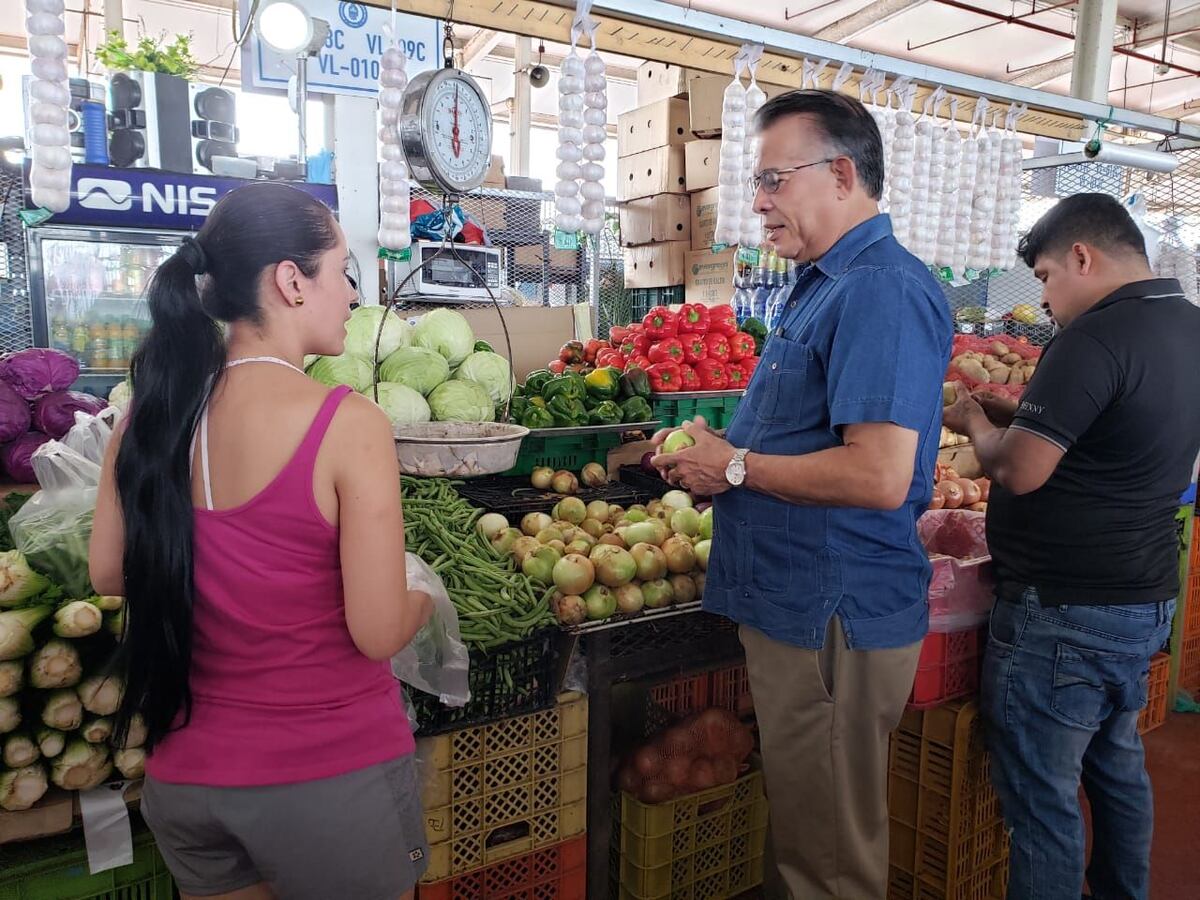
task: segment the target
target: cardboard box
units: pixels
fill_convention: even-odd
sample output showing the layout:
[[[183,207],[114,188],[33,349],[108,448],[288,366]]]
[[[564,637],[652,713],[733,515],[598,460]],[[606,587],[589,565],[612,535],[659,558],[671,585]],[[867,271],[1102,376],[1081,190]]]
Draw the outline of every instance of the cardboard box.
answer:
[[[637,102],[640,107],[660,100],[685,94],[688,89],[688,82],[700,74],[693,70],[669,64],[650,61],[642,64],[637,71]]]
[[[486,187],[505,188],[505,170],[503,157],[499,155],[493,155],[491,158],[491,164],[485,178],[483,185]]]
[[[719,188],[715,187],[691,195],[691,246],[693,250],[709,250],[713,244],[717,220],[717,210],[719,198]]]
[[[704,75],[691,80],[688,87],[690,124],[693,134],[702,138],[710,138],[720,135],[722,128],[722,116],[724,92],[732,80],[730,76],[716,75]],[[765,84],[760,82],[759,86],[769,99],[796,88]]]
[[[661,147],[684,145],[691,137],[690,132],[687,101],[679,98],[668,98],[633,110],[619,116],[617,135],[619,157],[632,155]]]
[[[577,267],[579,262],[579,250],[561,250],[550,246],[548,250],[543,244],[513,246],[513,264],[525,268],[542,266],[544,259],[548,257],[548,261],[551,268],[556,270],[573,269]]]
[[[685,285],[685,298],[688,303],[702,303],[709,306],[729,303],[733,294],[733,287],[732,283],[735,271],[736,248],[732,248],[713,254],[710,250],[692,251],[688,256]]]
[[[690,241],[691,229],[691,205],[689,196],[676,194],[666,194],[631,201],[620,208],[620,238],[623,246],[634,246],[671,241]]]
[[[668,242],[624,249],[624,269],[625,287],[630,288],[653,288],[679,286],[685,283],[685,269],[688,246],[682,242]]]
[[[709,140],[695,140],[685,144],[685,176],[687,191],[692,192],[701,191],[718,186],[719,180],[721,139],[711,139]]]
[[[484,196],[467,196],[461,198],[458,202],[462,210],[477,224],[490,231],[499,231],[508,229],[508,203],[504,198]]]
[[[561,345],[575,337],[573,308],[569,306],[553,307],[531,306],[527,307],[503,307],[502,312],[512,346],[514,375],[521,382],[533,370],[545,367],[548,361],[557,358]],[[478,340],[488,341],[500,355],[506,355],[504,331],[496,310],[491,307],[459,308],[470,324]]]
[[[686,193],[684,146],[664,147],[618,159],[618,200],[632,200],[667,193],[681,194]]]

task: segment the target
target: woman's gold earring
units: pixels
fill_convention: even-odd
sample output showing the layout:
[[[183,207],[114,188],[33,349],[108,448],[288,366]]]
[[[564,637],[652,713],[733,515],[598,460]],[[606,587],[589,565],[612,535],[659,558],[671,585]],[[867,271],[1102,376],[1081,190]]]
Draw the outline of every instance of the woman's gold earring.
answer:
[[[298,307],[304,305],[304,300],[302,296],[297,296],[293,304]]]

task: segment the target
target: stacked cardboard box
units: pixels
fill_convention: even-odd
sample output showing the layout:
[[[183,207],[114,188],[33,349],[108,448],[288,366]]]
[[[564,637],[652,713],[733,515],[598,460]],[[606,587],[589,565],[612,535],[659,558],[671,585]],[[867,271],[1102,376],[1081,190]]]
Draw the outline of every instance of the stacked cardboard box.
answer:
[[[621,240],[625,248],[625,285],[630,288],[660,288],[684,284],[684,270],[691,237],[691,209],[686,187],[684,146],[691,137],[687,100],[665,96],[622,115],[618,118],[619,198],[624,202],[620,215]]]

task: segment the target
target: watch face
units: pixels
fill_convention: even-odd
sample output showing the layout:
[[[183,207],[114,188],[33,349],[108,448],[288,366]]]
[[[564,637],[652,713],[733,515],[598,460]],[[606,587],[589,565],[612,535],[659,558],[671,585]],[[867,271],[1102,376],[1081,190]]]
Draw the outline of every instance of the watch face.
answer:
[[[425,87],[420,112],[423,152],[429,172],[441,188],[449,193],[464,193],[478,188],[483,182],[491,163],[492,143],[492,124],[490,110],[482,93],[471,77],[455,70],[443,69],[433,74]]]
[[[739,486],[743,483],[745,475],[745,466],[743,460],[733,459],[728,465],[726,471],[726,480],[731,484],[735,486]]]

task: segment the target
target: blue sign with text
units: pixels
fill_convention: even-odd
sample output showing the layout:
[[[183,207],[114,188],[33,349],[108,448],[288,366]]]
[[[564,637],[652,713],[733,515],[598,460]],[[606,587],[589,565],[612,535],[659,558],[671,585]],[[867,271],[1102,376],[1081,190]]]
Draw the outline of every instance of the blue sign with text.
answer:
[[[330,22],[330,33],[321,50],[308,61],[308,88],[311,93],[338,94],[373,97],[377,93],[381,58],[388,46],[383,27],[392,23],[393,17],[389,10],[349,0],[312,0],[305,5],[309,15]],[[408,58],[406,70],[410,78],[420,72],[441,67],[440,20],[397,12],[394,27],[398,44]],[[242,51],[242,87],[248,90],[286,90],[297,64],[296,59],[278,54],[260,40],[252,27],[251,33]],[[239,0],[240,20],[246,22],[251,0]]]
[[[230,191],[254,182],[242,179],[176,173],[145,169],[123,169],[75,164],[72,169],[71,205],[65,212],[54,214],[48,221],[53,224],[190,231],[198,230],[218,200]],[[296,182],[291,185],[310,194],[337,212],[337,191],[333,185]],[[35,209],[26,189],[25,205],[27,209]],[[25,181],[27,187],[29,163],[26,162]]]

